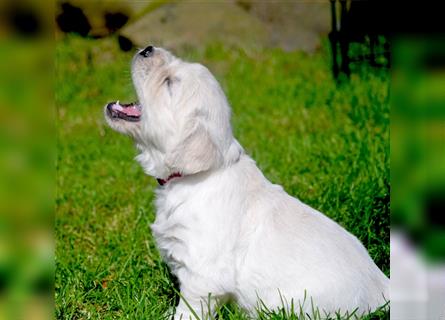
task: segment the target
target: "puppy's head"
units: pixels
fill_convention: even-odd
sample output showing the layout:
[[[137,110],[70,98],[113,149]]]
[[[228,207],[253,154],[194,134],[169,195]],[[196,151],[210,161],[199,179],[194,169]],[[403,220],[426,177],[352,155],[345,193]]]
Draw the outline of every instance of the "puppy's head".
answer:
[[[139,102],[130,104],[110,103],[105,106],[105,117],[111,128],[134,138],[141,153],[137,158],[147,173],[155,177],[164,178],[175,172],[188,175],[217,168],[237,160],[242,150],[233,137],[230,124],[230,109],[223,91],[209,70],[200,64],[184,62],[163,49],[150,46],[135,55],[132,62],[132,77]]]

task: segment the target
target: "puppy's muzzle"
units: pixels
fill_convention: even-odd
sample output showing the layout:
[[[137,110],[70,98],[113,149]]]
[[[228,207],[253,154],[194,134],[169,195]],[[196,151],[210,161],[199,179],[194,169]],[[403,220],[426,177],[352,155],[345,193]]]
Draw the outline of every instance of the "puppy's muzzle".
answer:
[[[117,102],[112,102],[107,104],[106,109],[106,113],[108,117],[112,120],[118,120],[120,119],[132,122],[137,122],[140,120],[142,113],[142,106],[137,103],[120,104],[118,100]]]

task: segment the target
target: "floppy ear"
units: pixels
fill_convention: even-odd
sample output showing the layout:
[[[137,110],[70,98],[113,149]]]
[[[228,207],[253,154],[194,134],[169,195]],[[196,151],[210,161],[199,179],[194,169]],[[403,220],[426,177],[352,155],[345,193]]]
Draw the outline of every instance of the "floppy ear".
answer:
[[[218,166],[222,161],[222,156],[206,129],[202,124],[194,124],[185,136],[166,156],[166,164],[172,172],[178,172],[187,175],[209,170],[210,169]]]

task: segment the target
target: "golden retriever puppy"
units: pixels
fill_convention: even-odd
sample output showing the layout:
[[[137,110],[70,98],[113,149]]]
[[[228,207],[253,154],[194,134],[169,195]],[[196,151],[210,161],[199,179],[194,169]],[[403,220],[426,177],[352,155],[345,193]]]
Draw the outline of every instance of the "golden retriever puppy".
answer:
[[[181,298],[174,319],[189,319],[192,315],[190,308],[203,317],[212,312],[217,304],[231,299],[253,314],[260,300],[270,309],[294,305],[311,314],[311,300],[321,313],[352,312],[357,308],[359,314],[371,311],[382,305],[388,297],[388,279],[373,262],[363,245],[351,234],[326,216],[286,193],[281,186],[269,182],[233,136],[230,122],[231,110],[224,93],[214,76],[201,64],[185,62],[163,49],[150,46],[135,54],[132,64],[132,79],[140,102],[132,104],[109,103],[105,108],[105,118],[111,128],[134,138],[139,154],[136,159],[147,174],[158,179],[160,185],[156,192],[156,219],[151,228],[162,256],[180,282]]]

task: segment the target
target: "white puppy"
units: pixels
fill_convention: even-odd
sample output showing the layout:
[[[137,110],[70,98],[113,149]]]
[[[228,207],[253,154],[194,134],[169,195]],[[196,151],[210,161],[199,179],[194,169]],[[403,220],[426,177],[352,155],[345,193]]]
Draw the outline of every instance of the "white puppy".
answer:
[[[136,54],[132,62],[132,77],[140,103],[125,105],[114,102],[105,106],[105,117],[111,128],[134,137],[140,154],[136,158],[147,174],[157,178],[160,184],[156,199],[157,215],[152,230],[161,254],[180,282],[181,300],[176,309],[175,319],[188,319],[192,314],[190,307],[198,314],[206,316],[215,309],[216,304],[231,299],[253,314],[260,300],[270,309],[294,304],[298,310],[300,304],[305,312],[312,313],[311,300],[321,313],[352,312],[358,308],[358,314],[374,310],[388,299],[388,279],[373,262],[363,245],[352,235],[326,216],[286,193],[281,186],[269,182],[233,136],[230,121],[230,107],[220,86],[207,68],[199,64],[185,62],[163,49],[150,46]]]

